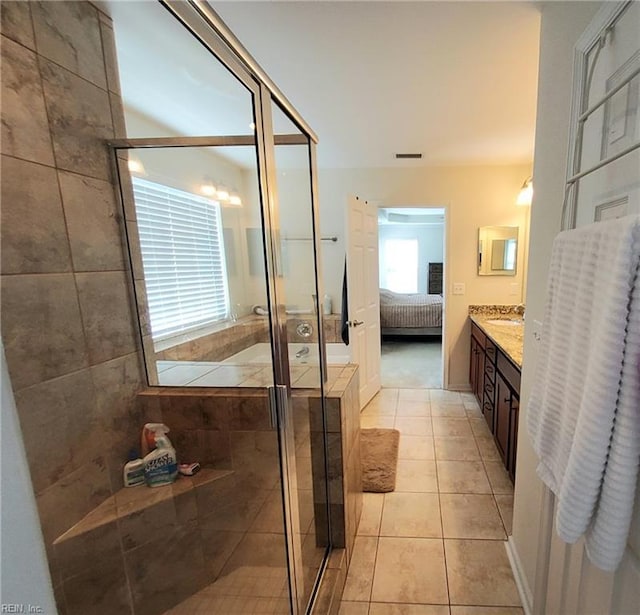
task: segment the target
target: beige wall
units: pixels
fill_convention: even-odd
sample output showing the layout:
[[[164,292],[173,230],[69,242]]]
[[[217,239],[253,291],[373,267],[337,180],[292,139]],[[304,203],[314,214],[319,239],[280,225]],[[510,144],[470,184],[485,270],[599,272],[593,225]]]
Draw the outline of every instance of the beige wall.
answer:
[[[322,266],[325,291],[332,296],[334,306],[339,311],[345,250],[345,226],[347,194],[354,194],[382,206],[447,206],[447,217],[445,281],[446,317],[446,343],[449,355],[448,371],[450,388],[464,389],[469,387],[469,331],[467,309],[469,304],[516,304],[521,302],[524,258],[524,242],[520,242],[518,250],[518,271],[516,277],[492,276],[478,276],[477,269],[478,228],[485,225],[517,226],[524,230],[529,208],[515,206],[515,200],[522,183],[532,173],[530,164],[504,166],[489,166],[324,170],[319,173],[320,220],[322,235],[337,235],[339,240],[337,244],[323,242],[322,247]],[[454,281],[466,284],[465,296],[453,296],[451,292]]]

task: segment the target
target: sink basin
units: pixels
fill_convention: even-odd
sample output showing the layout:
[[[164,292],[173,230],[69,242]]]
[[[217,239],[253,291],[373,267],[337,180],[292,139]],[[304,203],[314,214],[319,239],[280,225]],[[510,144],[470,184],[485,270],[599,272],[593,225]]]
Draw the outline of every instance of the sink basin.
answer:
[[[488,319],[486,322],[489,324],[503,326],[518,326],[523,324],[523,321],[520,319]]]

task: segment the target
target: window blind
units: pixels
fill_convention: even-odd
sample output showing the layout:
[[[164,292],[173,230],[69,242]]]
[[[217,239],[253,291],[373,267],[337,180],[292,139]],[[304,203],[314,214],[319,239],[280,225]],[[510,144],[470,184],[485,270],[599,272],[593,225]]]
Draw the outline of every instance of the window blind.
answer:
[[[228,318],[229,312],[229,297],[224,250],[220,205],[210,199],[142,179],[133,177],[133,187],[152,335],[154,341]]]

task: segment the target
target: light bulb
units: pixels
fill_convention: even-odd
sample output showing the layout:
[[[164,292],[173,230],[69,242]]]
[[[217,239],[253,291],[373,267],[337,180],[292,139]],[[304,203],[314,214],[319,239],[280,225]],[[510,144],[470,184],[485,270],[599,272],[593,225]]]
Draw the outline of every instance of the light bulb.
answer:
[[[239,207],[242,206],[242,202],[241,197],[237,194],[231,194],[229,198],[229,201],[230,205]]]
[[[141,174],[145,173],[144,167],[140,161],[131,157],[128,161],[128,168],[131,173]]]
[[[217,189],[214,185],[210,183],[206,183],[201,186],[200,191],[203,195],[211,197],[215,197],[217,193]]]
[[[228,202],[230,198],[230,197],[229,193],[227,189],[223,187],[220,187],[216,192],[216,196],[219,201],[224,202]]]
[[[524,183],[517,197],[516,201],[516,205],[521,206],[530,206],[532,202],[533,192],[533,188],[532,179],[528,178]]]

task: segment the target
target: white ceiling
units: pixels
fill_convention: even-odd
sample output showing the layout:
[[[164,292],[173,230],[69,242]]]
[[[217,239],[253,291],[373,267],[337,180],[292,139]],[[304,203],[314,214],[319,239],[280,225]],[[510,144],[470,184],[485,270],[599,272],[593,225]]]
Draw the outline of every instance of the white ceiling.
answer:
[[[210,2],[216,10],[319,136],[318,159],[320,168],[400,167],[442,164],[495,164],[526,163],[532,161],[535,119],[539,22],[538,10],[532,2],[233,2]],[[251,106],[247,91],[217,64],[156,2],[109,2],[114,20],[124,103],[167,127],[167,134],[196,135],[251,134]],[[244,152],[227,149],[223,153],[244,166],[254,166]],[[422,152],[422,160],[394,160],[396,152]]]
[[[417,166],[439,164],[496,164],[527,163],[533,159],[538,64],[539,8],[532,2],[210,2],[214,8],[319,136],[318,160],[321,167],[358,167]],[[395,161],[395,152],[423,152],[421,161]]]

